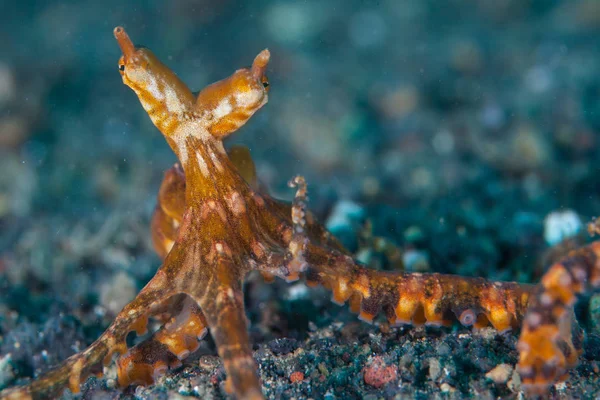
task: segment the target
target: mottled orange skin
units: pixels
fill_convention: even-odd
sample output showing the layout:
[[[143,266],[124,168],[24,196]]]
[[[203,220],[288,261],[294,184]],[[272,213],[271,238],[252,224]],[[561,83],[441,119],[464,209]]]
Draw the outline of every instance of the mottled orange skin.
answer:
[[[567,377],[569,369],[575,366],[581,351],[582,333],[574,319],[573,307],[579,295],[600,287],[600,241],[595,241],[588,245],[572,251],[565,257],[551,266],[542,278],[540,285],[535,289],[531,296],[518,345],[520,356],[517,367],[524,386],[532,393],[544,394],[551,385]],[[596,233],[597,225],[589,224],[590,233]]]
[[[446,275],[374,271],[359,265],[337,241],[306,210],[306,184],[301,176],[293,179],[290,185],[298,188],[292,205],[280,202],[259,191],[252,162],[247,151],[239,148],[225,152],[222,139],[241,127],[268,100],[268,83],[265,72],[270,55],[267,49],[260,52],[250,68],[238,70],[228,78],[211,85],[195,96],[180,79],[148,50],[135,47],[123,29],[119,27],[113,31],[123,54],[118,63],[123,82],[136,93],[143,107],[181,161],[167,172],[158,194],[158,204],[152,220],[152,237],[155,249],[164,260],[156,274],[130,304],[126,305],[106,331],[89,347],[27,385],[2,392],[1,398],[49,398],[68,386],[74,393],[89,373],[101,373],[102,365],[111,362],[113,353],[125,354],[118,357],[118,380],[121,385],[152,383],[157,375],[176,366],[195,349],[208,328],[214,340],[228,376],[228,386],[239,399],[262,399],[263,395],[248,336],[242,289],[243,280],[250,271],[257,270],[270,280],[276,277],[292,281],[304,275],[309,285],[321,284],[332,291],[332,300],[340,304],[348,302],[361,319],[370,322],[382,311],[390,324],[402,323],[445,325],[455,318],[465,326],[483,327],[489,324],[501,331],[520,326],[532,288],[525,285]],[[164,325],[151,337],[128,350],[124,339],[130,331],[144,332],[149,317],[157,319]],[[557,352],[543,347],[535,357],[548,358]],[[558,291],[557,296],[569,296],[568,292]],[[525,330],[522,342],[527,343]]]

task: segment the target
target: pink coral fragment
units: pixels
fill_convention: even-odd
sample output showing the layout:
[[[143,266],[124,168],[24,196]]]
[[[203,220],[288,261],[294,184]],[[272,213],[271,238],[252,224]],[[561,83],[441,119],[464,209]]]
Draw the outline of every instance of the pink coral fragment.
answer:
[[[363,368],[363,374],[365,383],[376,388],[380,388],[392,381],[396,380],[397,376],[397,366],[393,365],[387,366],[382,357],[378,356],[373,358],[369,364]]]

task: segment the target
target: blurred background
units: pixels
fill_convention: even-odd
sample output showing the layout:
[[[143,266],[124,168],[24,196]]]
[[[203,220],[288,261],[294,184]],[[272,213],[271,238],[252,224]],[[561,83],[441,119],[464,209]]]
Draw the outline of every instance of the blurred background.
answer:
[[[72,354],[72,346],[41,358],[40,331],[62,332],[65,326],[78,326],[59,336],[66,342],[88,343],[153,274],[159,263],[149,244],[148,223],[163,172],[177,161],[130,89],[123,85],[116,67],[120,52],[111,32],[115,26],[123,25],[134,42],[148,47],[195,91],[230,74],[237,68],[249,65],[258,51],[269,47],[272,57],[268,70],[271,86],[269,103],[226,143],[249,146],[260,177],[276,198],[292,198],[285,182],[298,173],[308,178],[312,210],[366,263],[378,268],[444,272],[534,283],[554,254],[583,242],[586,222],[600,211],[598,170],[600,118],[600,2],[593,0],[425,0],[191,1],[0,1],[0,335],[0,355],[10,352],[23,363],[4,383]],[[283,286],[250,286],[249,305],[293,298]],[[330,311],[325,294],[317,291],[305,316],[305,325]],[[375,248],[376,236],[400,250],[402,262],[394,264]],[[302,329],[289,322],[281,334],[302,337]],[[20,356],[14,352],[15,336],[29,337]],[[600,315],[585,312],[590,326],[600,325]],[[56,314],[74,316],[72,320],[47,323]]]

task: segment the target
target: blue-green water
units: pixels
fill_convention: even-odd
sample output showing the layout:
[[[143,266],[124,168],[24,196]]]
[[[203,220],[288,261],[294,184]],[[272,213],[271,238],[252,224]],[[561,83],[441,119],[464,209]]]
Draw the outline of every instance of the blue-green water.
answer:
[[[548,237],[560,237],[567,217],[556,214],[558,225],[549,224],[549,214],[572,209],[572,224],[584,224],[600,211],[598,169],[600,130],[600,3],[594,0],[410,1],[214,1],[130,2],[116,1],[44,2],[0,1],[0,389],[44,369],[94,340],[119,309],[151,277],[159,262],[149,246],[148,222],[162,174],[176,159],[129,89],[123,85],[116,67],[120,52],[111,33],[115,25],[123,25],[135,42],[149,47],[196,90],[248,64],[263,47],[271,50],[269,103],[228,142],[249,145],[261,179],[275,196],[290,199],[286,181],[295,174],[305,174],[310,186],[310,207],[326,222],[339,204],[356,203],[375,231],[424,263],[425,270],[535,283],[550,258]],[[423,331],[400,330],[380,337],[379,328],[356,325],[348,312],[329,304],[326,292],[281,284],[267,287],[256,278],[247,285],[247,300],[255,347],[264,357],[265,378],[271,397],[359,397],[430,396],[446,383],[456,390],[452,396],[515,396],[519,389],[485,380],[484,374],[500,363],[515,364],[514,336],[488,339],[464,331],[435,331],[420,342]],[[399,366],[398,381],[379,390],[365,385],[360,374],[370,354],[380,354]],[[597,384],[593,370],[600,357],[592,339],[583,362],[561,396],[575,397]],[[209,384],[210,372],[195,368],[186,379],[174,371],[171,390],[193,381],[203,389],[183,394],[224,396],[221,386]],[[306,353],[284,362],[270,347],[276,338],[293,338]],[[344,222],[336,229],[348,246],[356,248],[362,221]],[[584,303],[579,314],[592,338],[598,317]],[[290,387],[288,377],[293,369],[303,369],[310,383]],[[430,357],[439,359],[448,376],[431,374]],[[89,387],[94,391],[110,390],[100,380]],[[201,350],[208,358],[214,354],[209,342]],[[342,357],[343,352],[354,354],[350,361]]]

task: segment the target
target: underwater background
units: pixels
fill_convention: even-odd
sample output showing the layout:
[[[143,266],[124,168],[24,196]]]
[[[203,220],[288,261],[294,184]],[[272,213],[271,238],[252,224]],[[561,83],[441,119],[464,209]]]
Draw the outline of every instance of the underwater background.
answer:
[[[285,185],[293,175],[304,174],[309,184],[310,208],[364,262],[376,268],[436,272],[536,283],[549,262],[589,239],[584,225],[600,212],[600,2],[595,0],[454,0],[170,1],[0,1],[0,389],[21,383],[90,344],[153,275],[160,262],[150,244],[149,221],[163,173],[177,160],[130,90],[123,85],[116,66],[120,53],[111,29],[122,24],[136,43],[147,46],[193,88],[198,90],[248,64],[264,48],[271,50],[269,103],[226,143],[249,146],[261,180],[275,197],[290,200],[294,193]],[[274,398],[516,398],[520,395],[515,334],[483,330],[370,326],[329,301],[330,294],[322,288],[308,289],[303,283],[266,285],[259,276],[250,276],[245,288],[251,334],[267,397]],[[179,370],[171,371],[153,387],[116,390],[114,365],[103,379],[91,379],[83,386],[83,398],[228,398],[223,387],[225,375],[210,338]],[[587,336],[580,365],[550,395],[557,398],[593,398],[600,395],[600,296],[585,297],[576,311]],[[392,262],[375,247],[378,237],[400,248],[402,263]]]

